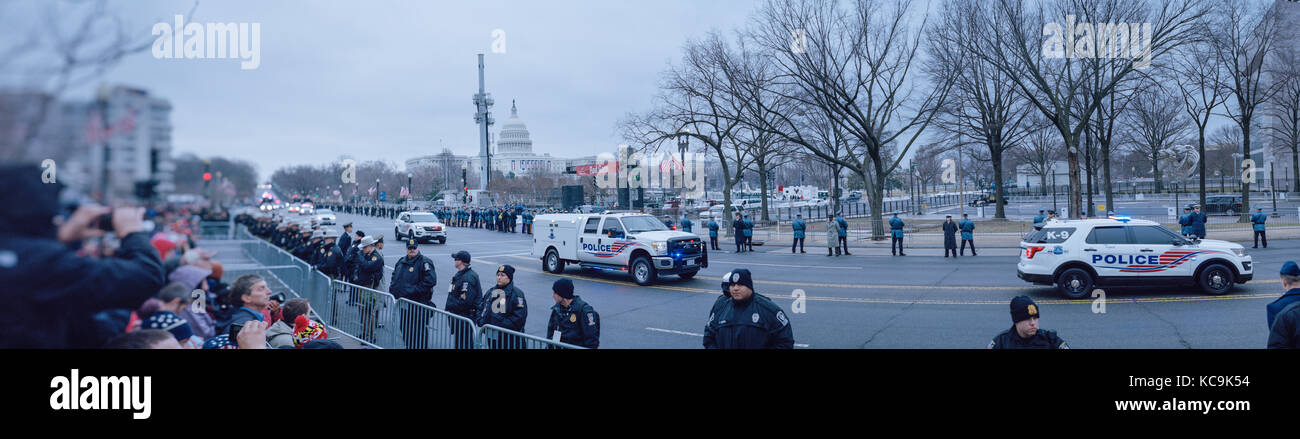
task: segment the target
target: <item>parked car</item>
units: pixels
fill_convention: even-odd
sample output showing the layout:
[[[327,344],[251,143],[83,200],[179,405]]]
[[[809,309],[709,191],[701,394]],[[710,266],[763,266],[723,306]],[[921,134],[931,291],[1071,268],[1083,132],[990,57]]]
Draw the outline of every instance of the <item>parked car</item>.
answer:
[[[1242,199],[1240,195],[1217,195],[1206,197],[1206,203],[1201,210],[1207,214],[1221,214],[1231,216],[1237,215],[1243,211]]]
[[[982,206],[993,203],[996,196],[992,194],[985,194],[976,197],[969,202],[969,205],[975,207]],[[1009,198],[1004,196],[1001,202],[1004,205],[1008,204]]]

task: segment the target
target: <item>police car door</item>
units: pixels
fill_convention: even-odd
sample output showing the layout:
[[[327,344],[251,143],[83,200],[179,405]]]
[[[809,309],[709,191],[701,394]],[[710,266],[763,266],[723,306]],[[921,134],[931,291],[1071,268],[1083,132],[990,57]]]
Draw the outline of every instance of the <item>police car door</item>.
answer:
[[[603,262],[616,265],[628,265],[628,252],[623,250],[626,243],[625,230],[619,218],[610,216],[605,218],[601,228],[601,252],[597,255],[602,255]]]
[[[599,224],[602,216],[597,215],[592,215],[585,218],[585,222],[581,227],[579,241],[579,247],[577,255],[580,260],[589,261],[595,261],[599,259],[596,256],[600,241]]]
[[[1137,248],[1140,265],[1135,267],[1145,271],[1145,273],[1154,276],[1190,276],[1195,268],[1194,264],[1187,263],[1185,256],[1192,253],[1195,249],[1179,248],[1174,245],[1174,241],[1183,242],[1182,238],[1161,226],[1130,226],[1133,242]]]
[[[397,218],[395,229],[398,230],[398,233],[404,235],[409,234],[409,228],[407,222],[409,218],[408,214],[402,214]]]
[[[1082,249],[1094,269],[1100,277],[1129,277],[1137,275],[1129,266],[1133,257],[1138,253],[1136,246],[1131,244],[1128,231],[1125,226],[1115,225],[1117,226],[1100,226],[1094,227],[1086,238]]]

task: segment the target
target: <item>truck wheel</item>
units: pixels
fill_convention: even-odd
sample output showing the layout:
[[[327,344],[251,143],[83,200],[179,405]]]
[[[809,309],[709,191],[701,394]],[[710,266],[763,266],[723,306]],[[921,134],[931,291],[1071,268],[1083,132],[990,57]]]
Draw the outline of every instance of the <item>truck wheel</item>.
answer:
[[[654,282],[656,277],[655,269],[653,267],[650,260],[643,256],[634,260],[632,264],[632,274],[635,282],[639,285],[645,286]]]
[[[1221,264],[1215,263],[1203,269],[1197,279],[1199,287],[1207,294],[1214,295],[1221,295],[1227,293],[1231,288],[1234,282],[1234,276],[1232,270]]]
[[[1071,299],[1081,299],[1089,296],[1093,290],[1094,284],[1094,280],[1089,272],[1080,268],[1071,268],[1062,272],[1057,278],[1056,284],[1060,293]]]
[[[399,232],[397,227],[395,227],[394,230],[394,234],[396,239],[397,237],[397,240],[402,240],[402,236]]]
[[[564,262],[558,257],[558,253],[553,249],[547,249],[543,263],[543,269],[548,272],[560,274],[564,269]]]
[[[680,278],[684,280],[689,280],[693,278],[698,273],[698,269],[697,271],[693,271],[680,273],[678,274],[679,278]]]
[[[439,237],[438,240],[439,244],[445,244],[447,239],[446,237]]]

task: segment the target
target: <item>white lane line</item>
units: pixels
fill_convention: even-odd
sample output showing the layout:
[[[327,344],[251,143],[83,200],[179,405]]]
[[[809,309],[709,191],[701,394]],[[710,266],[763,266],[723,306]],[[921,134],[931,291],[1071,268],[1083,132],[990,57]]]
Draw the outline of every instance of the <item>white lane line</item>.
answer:
[[[707,262],[722,262],[722,264],[745,265],[779,266],[787,266],[787,268],[806,269],[829,269],[852,270],[862,270],[861,266],[844,266],[822,265],[798,265],[776,264],[759,264],[759,262],[739,261],[717,260],[710,257]]]
[[[704,337],[704,334],[673,330],[669,329],[655,328],[651,327],[647,327],[646,330],[668,333],[680,335],[692,336],[699,337]],[[803,344],[798,343],[794,344],[795,347],[806,348],[810,346],[807,344]]]

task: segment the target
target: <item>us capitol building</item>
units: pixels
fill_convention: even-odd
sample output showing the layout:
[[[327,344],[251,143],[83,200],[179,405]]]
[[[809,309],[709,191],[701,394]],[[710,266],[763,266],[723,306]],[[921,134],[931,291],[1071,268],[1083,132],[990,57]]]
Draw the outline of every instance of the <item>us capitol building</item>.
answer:
[[[511,114],[509,119],[505,121],[491,149],[491,162],[493,171],[499,171],[506,176],[523,176],[532,174],[549,172],[561,175],[568,166],[573,166],[596,163],[596,155],[576,158],[562,158],[552,157],[549,153],[539,155],[533,152],[533,143],[525,123],[519,118],[516,104],[512,101]],[[470,170],[478,169],[481,160],[480,156],[452,155],[439,154],[422,156],[409,159],[405,163],[407,170],[425,166],[437,166],[445,168],[457,169],[467,165]]]

